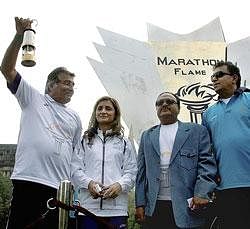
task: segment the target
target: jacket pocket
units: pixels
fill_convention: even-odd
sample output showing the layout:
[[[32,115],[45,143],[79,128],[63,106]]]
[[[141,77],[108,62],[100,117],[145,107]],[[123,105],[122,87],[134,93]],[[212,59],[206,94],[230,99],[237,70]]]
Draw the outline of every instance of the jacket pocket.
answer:
[[[180,153],[180,166],[188,170],[189,170],[193,169],[197,167],[197,163],[198,157],[197,153],[191,150],[181,150]]]

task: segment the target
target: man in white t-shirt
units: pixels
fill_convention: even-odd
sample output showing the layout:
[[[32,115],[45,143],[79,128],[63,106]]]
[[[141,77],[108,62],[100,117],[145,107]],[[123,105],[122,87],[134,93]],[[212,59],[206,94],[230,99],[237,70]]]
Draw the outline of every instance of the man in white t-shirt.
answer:
[[[45,91],[45,95],[41,94],[24,80],[15,68],[17,57],[22,43],[24,30],[31,28],[32,20],[15,17],[16,33],[13,40],[6,51],[1,66],[1,71],[7,81],[8,88],[15,96],[22,110],[19,134],[14,169],[11,177],[13,185],[13,192],[7,229],[21,229],[34,224],[34,228],[51,228],[56,229],[58,225],[57,211],[53,211],[46,215],[45,220],[37,221],[47,210],[46,204],[48,199],[55,197],[61,180],[70,179],[71,173],[70,171],[72,158],[80,150],[81,124],[79,116],[72,110],[64,105],[70,101],[73,94],[74,80],[75,75],[63,67],[56,68],[48,76]]]
[[[160,124],[149,129],[143,132],[139,146],[138,159],[138,171],[135,188],[136,214],[137,222],[143,223],[143,228],[150,229],[155,228],[159,229],[194,228],[201,228],[205,223],[205,218],[196,215],[194,210],[200,209],[207,205],[210,200],[210,195],[216,186],[215,179],[217,171],[214,157],[210,149],[210,140],[207,129],[199,124],[191,123],[185,123],[178,121],[177,117],[180,110],[180,100],[176,95],[169,92],[164,92],[159,95],[156,101],[156,109]]]

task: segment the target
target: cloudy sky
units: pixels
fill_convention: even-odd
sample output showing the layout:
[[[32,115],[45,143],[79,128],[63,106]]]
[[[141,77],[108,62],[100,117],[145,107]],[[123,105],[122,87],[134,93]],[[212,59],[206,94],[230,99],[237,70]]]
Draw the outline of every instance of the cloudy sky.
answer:
[[[207,1],[197,0],[170,0],[123,0],[92,0],[88,1],[78,0],[65,1],[61,0],[42,1],[42,0],[31,1],[9,0],[2,2],[0,18],[0,61],[7,47],[15,34],[14,16],[36,18],[38,22],[36,29],[36,49],[37,63],[35,67],[29,68],[21,66],[20,54],[16,68],[27,81],[43,93],[46,79],[49,72],[59,66],[65,66],[76,74],[76,87],[75,94],[69,106],[78,112],[81,118],[84,130],[87,126],[93,105],[99,97],[107,94],[98,78],[86,58],[88,56],[97,60],[100,60],[92,42],[104,44],[96,27],[100,27],[138,40],[147,42],[147,22],[170,31],[181,34],[189,33],[219,17],[221,22],[227,43],[234,42],[250,36],[250,17],[249,8],[246,0],[239,0],[235,2],[229,2],[225,0],[211,0]],[[1,103],[0,120],[0,144],[9,143],[16,143],[18,135],[20,114],[20,109],[15,99],[6,88],[5,78],[0,74],[0,99]]]

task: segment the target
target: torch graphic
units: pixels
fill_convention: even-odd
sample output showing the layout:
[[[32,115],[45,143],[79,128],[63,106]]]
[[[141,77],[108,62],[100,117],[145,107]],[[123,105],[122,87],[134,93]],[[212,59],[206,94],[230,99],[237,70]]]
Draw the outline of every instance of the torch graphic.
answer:
[[[182,104],[186,105],[186,106],[190,113],[190,121],[193,122],[198,123],[198,116],[202,117],[201,116],[203,112],[208,106],[216,95],[216,94],[213,89],[212,84],[205,85],[201,85],[199,81],[198,83],[190,84],[189,86],[185,85],[178,89],[176,95],[178,95]]]

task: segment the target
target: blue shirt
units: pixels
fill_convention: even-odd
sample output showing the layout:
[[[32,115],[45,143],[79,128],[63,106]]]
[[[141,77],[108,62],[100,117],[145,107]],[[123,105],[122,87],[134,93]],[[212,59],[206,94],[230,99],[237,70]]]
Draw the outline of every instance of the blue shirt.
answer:
[[[210,134],[217,163],[219,175],[221,179],[218,190],[240,187],[250,187],[250,93],[242,92],[239,89],[226,105],[224,102],[220,101],[210,107],[204,112],[203,117],[202,124],[207,127]]]

